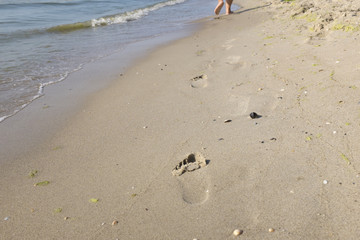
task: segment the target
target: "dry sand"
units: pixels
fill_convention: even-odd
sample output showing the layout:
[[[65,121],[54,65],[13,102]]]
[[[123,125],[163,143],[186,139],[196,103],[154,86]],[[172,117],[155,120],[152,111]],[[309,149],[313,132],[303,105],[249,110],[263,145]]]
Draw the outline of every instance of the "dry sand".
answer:
[[[85,108],[49,141],[27,156],[1,164],[1,193],[1,239],[243,239],[358,239],[360,232],[359,184],[360,162],[359,138],[360,134],[360,54],[359,33],[356,28],[332,28],[329,24],[318,30],[312,28],[312,24],[321,24],[322,14],[315,0],[313,7],[294,16],[293,12],[307,1],[282,2],[278,1],[236,1],[244,7],[234,14],[207,21],[203,29],[192,36],[156,50],[125,73],[118,81],[89,100]],[[335,6],[345,1],[321,1],[322,5],[335,13],[341,13]],[[253,111],[262,116],[253,120],[248,116]],[[307,18],[308,11],[319,17],[315,20]],[[42,181],[50,181],[46,186],[33,186]],[[235,229],[241,230],[241,236],[232,236]],[[32,178],[27,175],[37,169]],[[187,159],[190,153],[196,154]]]

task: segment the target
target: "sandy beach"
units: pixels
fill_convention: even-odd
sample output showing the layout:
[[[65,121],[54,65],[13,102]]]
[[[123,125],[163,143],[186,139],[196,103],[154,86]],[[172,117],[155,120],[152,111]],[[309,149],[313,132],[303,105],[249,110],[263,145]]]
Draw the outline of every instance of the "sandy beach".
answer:
[[[56,132],[49,134],[31,148],[15,144],[2,155],[0,189],[1,239],[264,239],[358,239],[360,232],[360,187],[360,82],[360,52],[357,4],[353,1],[291,1],[263,1],[235,0],[242,8],[231,15],[201,20],[201,29],[191,36],[154,50],[127,70],[106,88],[91,95],[72,115],[55,126]],[[9,130],[5,134],[20,134],[17,129]],[[17,146],[27,150],[15,155]],[[237,237],[233,233],[237,228],[240,232]]]

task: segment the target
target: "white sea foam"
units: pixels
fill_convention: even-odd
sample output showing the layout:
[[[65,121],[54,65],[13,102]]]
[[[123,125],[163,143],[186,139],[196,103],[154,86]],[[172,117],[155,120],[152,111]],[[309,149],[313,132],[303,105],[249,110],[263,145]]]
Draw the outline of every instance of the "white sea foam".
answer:
[[[135,20],[139,19],[149,14],[150,12],[155,11],[161,8],[168,6],[174,5],[185,2],[187,0],[172,0],[165,2],[156,4],[152,6],[127,12],[117,15],[99,18],[100,19],[92,19],[91,22],[92,27],[115,24],[124,23]]]
[[[83,64],[80,64],[79,66],[72,71],[70,72],[65,72],[60,78],[56,80],[43,83],[40,84],[38,90],[37,94],[35,95],[24,104],[19,107],[18,109],[14,110],[11,114],[3,116],[0,117],[0,123],[6,119],[13,116],[26,107],[34,101],[44,95],[44,89],[45,87],[50,85],[55,84],[64,80],[68,77],[69,74],[82,69]]]

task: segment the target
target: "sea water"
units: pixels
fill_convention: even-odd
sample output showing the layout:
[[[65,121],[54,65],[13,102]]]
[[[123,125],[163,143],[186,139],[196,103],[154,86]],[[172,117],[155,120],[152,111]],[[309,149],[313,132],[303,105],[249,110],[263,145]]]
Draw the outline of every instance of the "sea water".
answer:
[[[178,31],[185,27],[191,21],[212,15],[217,1],[199,0],[133,0],[129,1],[121,0],[0,0],[0,122],[24,108],[34,100],[43,95],[43,90],[45,86],[56,83],[65,79],[72,73],[80,69],[88,63],[96,61],[115,52],[119,52],[131,43],[142,41],[165,34]]]

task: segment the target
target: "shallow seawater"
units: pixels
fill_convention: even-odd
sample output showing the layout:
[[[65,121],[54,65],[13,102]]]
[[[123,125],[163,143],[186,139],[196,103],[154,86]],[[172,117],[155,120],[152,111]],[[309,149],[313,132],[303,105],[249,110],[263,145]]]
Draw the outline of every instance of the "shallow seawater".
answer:
[[[204,0],[135,0],[131,1],[115,0],[0,0],[0,122],[25,107],[32,101],[43,94],[43,88],[47,85],[62,81],[73,72],[78,70],[88,63],[96,61],[111,54],[121,52],[133,43],[157,37],[187,28],[190,22],[213,14],[214,3]]]

